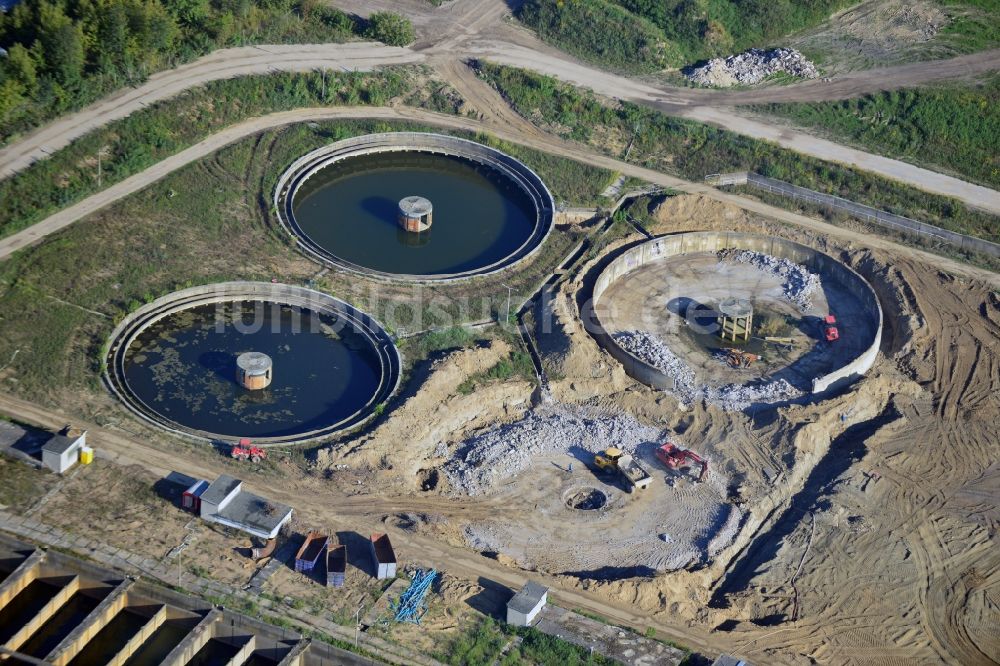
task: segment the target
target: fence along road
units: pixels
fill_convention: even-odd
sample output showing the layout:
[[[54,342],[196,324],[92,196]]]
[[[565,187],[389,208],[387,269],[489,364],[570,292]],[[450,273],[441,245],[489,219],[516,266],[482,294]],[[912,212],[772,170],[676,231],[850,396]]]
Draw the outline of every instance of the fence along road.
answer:
[[[833,195],[823,193],[751,172],[736,172],[723,174],[710,174],[705,181],[716,186],[731,185],[747,185],[762,190],[845,212],[858,219],[955,246],[965,251],[984,254],[995,257],[1000,257],[1000,244],[948,230],[929,224],[887,212]]]

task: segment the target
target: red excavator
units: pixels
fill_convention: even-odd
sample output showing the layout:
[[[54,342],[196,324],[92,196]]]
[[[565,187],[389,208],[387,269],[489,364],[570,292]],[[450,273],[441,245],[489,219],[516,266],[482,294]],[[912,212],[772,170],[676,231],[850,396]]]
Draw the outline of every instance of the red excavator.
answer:
[[[667,442],[655,451],[656,457],[669,468],[675,470],[685,465],[685,463],[691,463],[700,465],[701,470],[696,480],[699,482],[703,481],[708,471],[708,461],[697,454],[685,448],[678,446],[671,442]]]
[[[824,337],[827,342],[832,342],[839,339],[839,332],[836,319],[833,314],[828,314],[824,319],[822,328]]]
[[[252,445],[251,440],[247,438],[243,438],[235,445],[231,448],[231,457],[238,460],[244,461],[249,460],[254,463],[258,463],[267,457],[267,453],[265,449]]]

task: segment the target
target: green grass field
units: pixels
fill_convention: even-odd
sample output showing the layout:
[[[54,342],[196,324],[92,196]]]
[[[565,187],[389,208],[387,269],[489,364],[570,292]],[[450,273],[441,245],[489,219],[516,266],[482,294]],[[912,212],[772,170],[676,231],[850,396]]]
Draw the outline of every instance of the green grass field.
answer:
[[[756,111],[788,118],[797,124],[878,153],[953,174],[990,187],[1000,186],[1000,76],[995,76],[975,84],[961,84],[887,92],[836,102],[787,104],[752,107]]]
[[[285,233],[276,227],[270,206],[271,192],[282,171],[297,157],[321,145],[362,133],[399,130],[427,131],[432,128],[404,124],[357,121],[298,124],[272,130],[236,143],[59,232],[41,244],[18,252],[0,265],[0,359],[13,359],[0,386],[13,394],[70,409],[66,398],[102,392],[99,381],[104,345],[116,321],[145,302],[185,286],[237,279],[308,283],[321,269],[298,253]],[[499,277],[478,278],[453,285],[391,285],[333,271],[315,280],[315,287],[366,309],[381,320],[398,322],[398,334],[494,318],[503,310],[508,292],[500,283],[512,285],[515,299],[527,297],[579,240],[579,231],[556,231],[531,259]],[[594,199],[613,175],[600,169],[584,168],[523,148],[518,155],[544,177],[561,172],[566,189]],[[405,346],[407,363],[417,362],[436,347],[433,339],[425,345],[417,339]],[[499,378],[507,371],[501,367],[483,381]],[[510,375],[523,368],[514,357]],[[573,182],[566,174],[576,174],[587,182]]]
[[[931,194],[895,181],[802,155],[769,143],[702,124],[669,116],[648,108],[626,103],[615,106],[599,99],[591,93],[527,71],[480,62],[480,71],[524,117],[541,120],[548,128],[619,158],[628,150],[628,161],[700,182],[706,174],[733,171],[753,171],[801,186],[837,195],[861,203],[967,234],[995,241],[1000,240],[1000,221],[997,217],[971,209],[952,199]]]

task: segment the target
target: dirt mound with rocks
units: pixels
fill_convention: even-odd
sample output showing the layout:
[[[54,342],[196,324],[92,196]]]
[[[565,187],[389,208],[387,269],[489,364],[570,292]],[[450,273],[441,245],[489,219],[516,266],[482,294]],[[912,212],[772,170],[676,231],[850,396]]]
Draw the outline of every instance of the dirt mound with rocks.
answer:
[[[715,58],[700,66],[686,68],[683,73],[688,80],[699,85],[715,87],[727,87],[735,85],[754,85],[778,73],[809,79],[817,78],[819,74],[814,64],[797,50],[789,48],[780,48],[765,50],[753,48],[745,52],[724,58]]]
[[[791,400],[802,396],[803,392],[784,379],[759,381],[742,384],[731,384],[718,388],[696,384],[696,375],[687,363],[671,351],[666,343],[657,336],[645,331],[627,331],[615,334],[615,341],[625,350],[674,379],[675,383],[673,394],[683,402],[690,403],[703,401],[721,408],[725,411],[741,411],[756,403],[770,403]]]
[[[717,253],[721,261],[749,264],[764,272],[779,276],[784,280],[783,291],[785,298],[797,306],[800,310],[805,311],[811,308],[812,304],[811,296],[821,288],[821,282],[818,275],[810,272],[803,266],[784,258],[775,257],[759,252],[748,250],[726,249]]]

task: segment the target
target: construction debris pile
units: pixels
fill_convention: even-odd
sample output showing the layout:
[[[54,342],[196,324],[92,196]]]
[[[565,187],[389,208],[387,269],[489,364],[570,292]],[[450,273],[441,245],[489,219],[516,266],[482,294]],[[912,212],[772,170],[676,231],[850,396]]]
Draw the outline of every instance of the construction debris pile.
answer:
[[[642,425],[632,417],[624,414],[606,414],[586,409],[556,404],[542,407],[530,413],[523,419],[479,435],[461,444],[452,458],[443,468],[454,492],[474,496],[491,493],[501,482],[513,477],[531,464],[532,458],[547,454],[572,454],[574,449],[581,449],[591,453],[603,451],[611,441],[617,447],[631,454],[640,444],[658,442],[662,433],[659,429]]]
[[[814,64],[797,50],[789,48],[779,48],[768,50],[753,48],[745,52],[724,58],[715,58],[698,67],[687,67],[683,72],[687,79],[699,85],[718,87],[727,87],[735,85],[754,85],[777,73],[783,73],[793,76],[810,79],[820,76]]]
[[[784,280],[783,287],[784,297],[803,311],[808,310],[812,305],[811,296],[822,287],[819,275],[810,272],[803,266],[784,258],[779,258],[755,251],[728,249],[719,251],[718,255],[721,261],[750,264],[764,272],[778,276]]]
[[[684,402],[690,403],[700,401],[715,405],[727,411],[738,411],[746,409],[755,402],[774,402],[793,399],[802,395],[801,391],[786,380],[781,379],[743,384],[729,384],[718,388],[707,386],[696,386],[695,374],[688,364],[673,353],[662,339],[646,331],[628,331],[615,334],[614,339],[623,348],[675,380],[675,388],[671,392]]]
[[[693,396],[695,392],[695,375],[692,369],[681,359],[672,352],[662,339],[645,331],[627,331],[617,333],[613,336],[616,342],[624,349],[638,358],[651,365],[673,379],[675,383],[674,392],[681,396]]]

